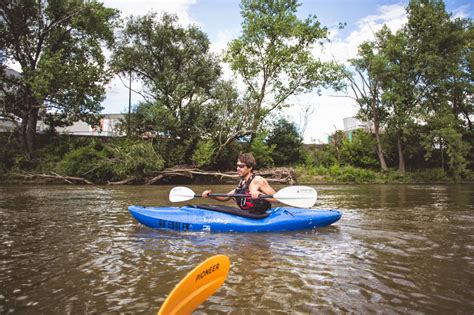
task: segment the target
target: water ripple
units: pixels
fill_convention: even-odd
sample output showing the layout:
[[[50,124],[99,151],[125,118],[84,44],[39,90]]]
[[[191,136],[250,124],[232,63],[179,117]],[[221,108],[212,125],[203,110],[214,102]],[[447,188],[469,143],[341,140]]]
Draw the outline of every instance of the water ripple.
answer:
[[[318,186],[320,208],[339,208],[344,215],[336,225],[316,230],[286,233],[240,234],[183,233],[153,230],[142,226],[132,219],[125,208],[131,204],[167,204],[168,187],[147,186],[143,187],[25,186],[0,186],[0,313],[153,313],[157,310],[173,287],[195,266],[210,256],[217,254],[229,255],[232,268],[225,284],[197,310],[195,314],[260,314],[419,313],[472,313],[474,309],[472,282],[474,277],[474,212],[474,186],[374,185],[348,186]]]

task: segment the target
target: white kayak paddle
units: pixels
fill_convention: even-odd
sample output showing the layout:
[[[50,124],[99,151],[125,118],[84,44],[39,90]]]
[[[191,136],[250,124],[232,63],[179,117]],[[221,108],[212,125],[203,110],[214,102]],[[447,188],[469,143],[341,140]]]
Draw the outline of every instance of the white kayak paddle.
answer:
[[[307,186],[290,186],[281,189],[273,195],[260,195],[259,198],[273,198],[283,203],[294,207],[305,208],[310,208],[316,203],[317,197],[317,193],[315,189]],[[203,197],[200,195],[196,194],[189,188],[180,186],[172,188],[169,195],[169,200],[172,202],[181,202],[190,200],[197,197]],[[208,194],[212,197],[250,197],[250,195],[244,194]]]

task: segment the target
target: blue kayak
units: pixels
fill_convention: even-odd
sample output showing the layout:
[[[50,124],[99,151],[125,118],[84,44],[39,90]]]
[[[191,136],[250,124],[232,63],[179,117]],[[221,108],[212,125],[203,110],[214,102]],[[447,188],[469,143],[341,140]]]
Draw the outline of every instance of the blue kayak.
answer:
[[[147,207],[134,205],[128,207],[129,212],[138,222],[149,227],[159,229],[169,229],[183,231],[237,232],[277,232],[309,229],[327,226],[337,221],[341,218],[341,214],[338,210],[305,209],[286,207],[279,207],[270,209],[264,213],[254,214],[238,209],[229,207],[204,205],[176,207]]]

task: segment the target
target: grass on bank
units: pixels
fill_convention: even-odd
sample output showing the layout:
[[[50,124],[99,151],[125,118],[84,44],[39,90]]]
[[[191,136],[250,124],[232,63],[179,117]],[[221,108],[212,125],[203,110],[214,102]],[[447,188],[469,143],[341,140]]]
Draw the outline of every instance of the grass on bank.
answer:
[[[444,170],[440,168],[436,168],[408,171],[403,175],[396,170],[377,171],[349,166],[334,165],[329,167],[319,166],[314,166],[298,165],[295,169],[297,177],[299,183],[304,184],[331,183],[378,183],[382,184],[387,183],[454,183],[455,179]],[[465,175],[464,181],[470,182],[474,181],[474,173],[470,172]]]

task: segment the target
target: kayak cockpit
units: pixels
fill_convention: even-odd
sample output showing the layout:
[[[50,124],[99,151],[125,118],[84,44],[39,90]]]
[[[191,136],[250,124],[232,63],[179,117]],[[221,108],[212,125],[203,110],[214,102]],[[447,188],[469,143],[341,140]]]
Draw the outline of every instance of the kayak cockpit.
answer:
[[[256,219],[263,219],[268,217],[271,213],[272,212],[254,212],[250,211],[223,205],[201,204],[197,204],[199,205],[188,205],[185,207],[191,208],[195,208],[208,210],[218,212],[234,215],[247,218]]]

